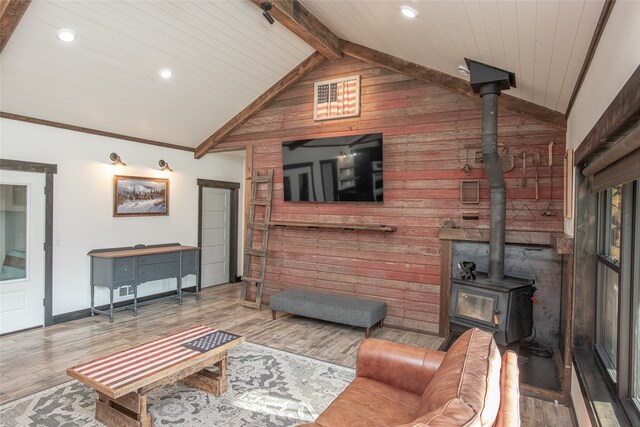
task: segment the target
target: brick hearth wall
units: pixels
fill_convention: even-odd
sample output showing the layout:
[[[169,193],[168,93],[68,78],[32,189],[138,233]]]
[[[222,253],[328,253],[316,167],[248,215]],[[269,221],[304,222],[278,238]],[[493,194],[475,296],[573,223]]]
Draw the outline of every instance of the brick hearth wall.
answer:
[[[481,102],[436,86],[423,83],[397,73],[349,58],[332,63],[328,62],[294,85],[215,148],[243,147],[253,143],[253,169],[263,173],[273,168],[275,179],[272,220],[381,224],[397,226],[397,231],[392,233],[283,228],[275,228],[271,231],[266,270],[265,297],[289,287],[302,287],[361,296],[385,301],[388,305],[386,324],[430,332],[438,332],[440,276],[440,244],[437,234],[445,219],[452,219],[458,227],[488,228],[489,208],[489,191],[482,165],[474,162],[481,140]],[[283,202],[283,191],[281,141],[286,140],[365,133],[382,132],[384,136],[384,204]],[[507,229],[563,232],[563,163],[565,132],[500,108],[499,119],[499,141],[509,155],[527,151],[527,170],[523,172],[521,159],[516,157],[514,169],[505,174],[507,190]],[[361,75],[361,117],[313,122],[313,82],[355,74]],[[460,203],[460,180],[480,179],[480,204],[464,204]],[[534,150],[541,154],[541,164],[537,169],[539,180],[539,200],[535,199],[535,168],[532,161]],[[462,210],[479,210],[479,220],[462,220]],[[548,167],[548,144],[553,141],[553,167]],[[466,162],[472,167],[471,175],[467,175],[461,170]],[[554,216],[541,215],[548,208],[555,212]]]

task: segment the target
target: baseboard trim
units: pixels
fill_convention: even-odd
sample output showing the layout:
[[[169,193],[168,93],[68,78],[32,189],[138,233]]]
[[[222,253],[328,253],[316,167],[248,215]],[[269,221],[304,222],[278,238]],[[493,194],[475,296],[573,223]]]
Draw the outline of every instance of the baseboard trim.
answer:
[[[87,308],[52,316],[52,325],[73,321],[92,316],[90,308]],[[177,291],[174,290],[138,298],[138,305],[156,300],[165,299],[171,296],[177,295]],[[133,300],[127,300],[114,303],[114,310],[130,305]],[[96,309],[103,310],[109,310],[109,304],[95,307]],[[183,291],[191,292],[195,292],[196,286],[185,288],[183,288]]]

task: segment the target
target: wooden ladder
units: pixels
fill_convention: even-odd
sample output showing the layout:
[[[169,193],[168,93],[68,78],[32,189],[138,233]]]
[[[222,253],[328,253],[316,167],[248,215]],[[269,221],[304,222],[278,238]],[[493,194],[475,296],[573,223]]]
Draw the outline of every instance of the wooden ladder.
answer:
[[[240,305],[253,308],[261,309],[267,253],[273,189],[273,170],[269,170],[267,175],[260,175],[256,172],[253,173],[251,180],[251,190],[249,220],[247,230],[247,237],[245,242],[244,255],[244,261],[240,301]],[[260,259],[258,277],[252,277],[251,275],[253,260],[257,258]],[[259,247],[254,247],[254,230],[258,230],[262,235],[262,245]],[[256,221],[256,208],[259,206],[264,206],[264,214],[261,221]],[[256,286],[256,297],[255,301],[248,300],[251,284]],[[258,194],[259,190],[265,190],[265,194],[260,194],[263,198],[258,198]]]

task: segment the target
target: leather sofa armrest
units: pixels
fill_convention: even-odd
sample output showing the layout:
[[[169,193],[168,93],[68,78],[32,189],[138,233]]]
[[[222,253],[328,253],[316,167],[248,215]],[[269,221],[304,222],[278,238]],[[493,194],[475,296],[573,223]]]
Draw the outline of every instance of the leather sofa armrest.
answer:
[[[503,353],[500,379],[501,397],[500,405],[494,427],[516,427],[520,426],[519,389],[519,374],[517,358],[517,354],[510,350]]]
[[[423,393],[427,385],[440,365],[446,353],[389,341],[374,339],[364,339],[361,344],[358,351],[356,366],[356,376],[370,379],[419,395]]]

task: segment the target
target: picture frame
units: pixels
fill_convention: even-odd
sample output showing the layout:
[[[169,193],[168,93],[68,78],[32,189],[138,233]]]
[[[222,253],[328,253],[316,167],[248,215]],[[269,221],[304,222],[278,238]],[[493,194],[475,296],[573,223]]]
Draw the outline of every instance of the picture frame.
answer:
[[[114,175],[113,212],[113,217],[150,216],[165,216],[169,215],[169,179],[165,178],[158,178]]]
[[[354,75],[352,76],[339,78],[317,82],[314,83],[314,121],[321,121],[342,118],[355,117],[360,115],[360,75]]]
[[[573,209],[573,150],[571,149],[567,149],[564,156],[564,202],[563,206],[564,214],[564,218],[568,219],[572,219]]]

